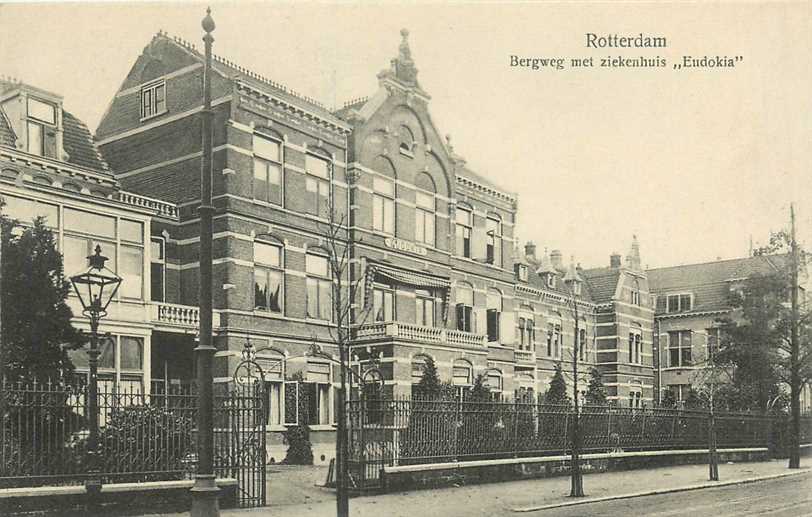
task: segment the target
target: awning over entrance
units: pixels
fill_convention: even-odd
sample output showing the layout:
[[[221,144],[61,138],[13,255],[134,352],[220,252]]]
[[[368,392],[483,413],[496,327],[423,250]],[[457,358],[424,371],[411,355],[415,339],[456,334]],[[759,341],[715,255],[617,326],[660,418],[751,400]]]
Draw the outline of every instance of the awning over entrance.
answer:
[[[432,289],[439,289],[443,290],[443,322],[447,321],[448,308],[450,301],[451,285],[449,279],[419,272],[402,269],[387,265],[376,263],[368,263],[365,276],[366,288],[366,304],[371,303],[373,285],[376,280],[387,280],[399,284],[417,288]]]

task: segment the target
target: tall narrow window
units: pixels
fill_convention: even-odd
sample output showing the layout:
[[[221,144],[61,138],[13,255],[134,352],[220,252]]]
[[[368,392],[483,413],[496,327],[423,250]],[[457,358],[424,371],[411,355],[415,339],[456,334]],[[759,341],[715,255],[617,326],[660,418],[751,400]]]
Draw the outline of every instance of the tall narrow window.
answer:
[[[373,229],[384,233],[391,234],[395,234],[395,209],[394,205],[395,191],[395,184],[393,180],[387,178],[377,177],[373,177]]]
[[[27,119],[27,137],[28,145],[27,150],[29,153],[52,158],[56,158],[56,133],[57,125],[56,108],[54,105],[29,97],[27,103],[28,118]]]
[[[640,290],[639,281],[635,278],[633,287],[631,293],[631,305],[640,305]]]
[[[326,219],[330,217],[330,192],[331,164],[325,159],[307,153],[306,158],[306,169],[307,173],[306,182],[306,206],[309,213]]]
[[[553,349],[554,357],[559,358],[561,357],[561,351],[563,344],[563,340],[562,329],[561,324],[554,324],[553,345]]]
[[[470,259],[471,255],[471,243],[472,221],[472,214],[469,209],[461,207],[457,207],[455,214],[456,230],[455,228],[456,240],[456,254]]]
[[[553,323],[549,323],[547,333],[547,356],[552,358],[554,350],[553,346],[553,342],[555,331],[555,326]]]
[[[150,274],[151,286],[151,300],[162,302],[166,300],[165,285],[165,264],[166,260],[165,253],[165,243],[163,238],[152,237],[151,240],[151,270]]]
[[[498,342],[500,338],[500,318],[502,310],[502,297],[500,291],[493,289],[489,289],[487,295],[487,310],[486,314],[487,320],[486,324],[488,341],[493,342]]]
[[[164,81],[146,86],[141,89],[141,118],[144,119],[160,115],[167,111],[166,104],[166,86]]]
[[[394,296],[394,292],[390,286],[375,286],[373,290],[373,307],[374,321],[379,322],[390,322],[395,320]]]
[[[322,320],[332,320],[332,284],[328,258],[326,256],[307,253],[306,258],[306,270],[307,276],[306,280],[307,296],[306,304],[307,308],[307,317]]]
[[[262,201],[282,205],[282,150],[280,142],[254,133],[253,140],[254,162],[254,198]]]
[[[279,313],[283,311],[283,282],[282,246],[256,241],[254,245],[254,303],[255,309]]]
[[[586,329],[582,327],[579,329],[578,344],[578,355],[580,361],[587,361],[587,352],[586,348],[587,346]]]
[[[720,344],[721,329],[717,327],[718,328],[710,328],[706,329],[707,337],[707,347],[706,354],[709,361],[718,353]]]
[[[410,157],[413,157],[414,137],[411,130],[406,126],[404,125],[399,128],[398,133],[399,147],[400,153]]]
[[[502,263],[502,229],[501,220],[496,215],[489,215],[486,221],[486,233],[487,237],[486,244],[486,263],[501,267]]]
[[[456,309],[457,329],[462,331],[473,332],[473,288],[468,284],[462,283],[458,283],[456,287]]]
[[[434,196],[424,192],[416,191],[415,227],[415,241],[427,244],[431,246],[435,246],[435,213],[436,209]]]
[[[435,318],[436,304],[432,291],[421,289],[416,289],[416,324],[427,327],[434,327],[435,323]]]

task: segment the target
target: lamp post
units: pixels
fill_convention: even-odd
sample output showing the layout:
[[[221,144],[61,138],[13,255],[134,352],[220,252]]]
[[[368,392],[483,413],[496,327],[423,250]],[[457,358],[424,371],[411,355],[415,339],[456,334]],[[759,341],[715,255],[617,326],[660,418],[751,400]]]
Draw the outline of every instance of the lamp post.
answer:
[[[89,267],[83,272],[70,277],[71,283],[83,307],[83,314],[90,319],[90,348],[88,352],[90,376],[87,407],[89,415],[89,436],[88,443],[89,477],[85,484],[87,493],[94,497],[100,493],[101,485],[98,444],[99,422],[98,393],[98,359],[100,354],[99,347],[98,328],[100,319],[106,316],[107,308],[123,280],[105,266],[107,258],[101,254],[101,247],[97,245],[94,254],[88,256]]]
[[[569,301],[572,306],[575,323],[573,344],[574,343],[572,364],[574,411],[572,431],[571,466],[571,497],[584,497],[583,480],[580,465],[580,435],[579,422],[580,418],[579,411],[578,372],[578,359],[579,347],[583,345],[579,341],[580,337],[578,305],[576,294],[581,281],[573,264],[563,279],[569,291]]]

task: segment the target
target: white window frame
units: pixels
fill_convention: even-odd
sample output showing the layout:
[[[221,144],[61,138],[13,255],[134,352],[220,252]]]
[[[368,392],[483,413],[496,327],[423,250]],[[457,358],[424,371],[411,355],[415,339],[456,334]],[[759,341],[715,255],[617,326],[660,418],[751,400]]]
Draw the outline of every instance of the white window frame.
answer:
[[[396,203],[397,187],[395,180],[391,178],[374,176],[373,181],[372,208],[373,212],[372,223],[373,230],[388,235],[396,235],[397,209]],[[386,184],[388,188],[381,188]]]
[[[168,112],[167,103],[167,89],[165,80],[160,80],[143,86],[140,91],[139,97],[140,105],[140,120],[143,121],[162,115]],[[162,110],[158,106],[158,92],[161,88],[163,91]],[[144,98],[148,98],[150,102],[150,106],[148,111]]]
[[[461,244],[460,249],[456,249],[456,255],[465,258],[472,258],[473,254],[472,231],[473,233],[473,209],[466,206],[458,206],[455,211],[455,244]],[[462,212],[467,215],[467,221],[461,221],[462,218],[460,212]],[[468,254],[465,253],[465,245],[466,241],[468,245]]]
[[[266,286],[271,272],[277,273],[280,277],[279,298],[279,312],[270,308],[270,299],[266,300],[267,308],[260,308],[256,302],[256,289],[254,286],[254,291],[253,310],[285,315],[285,252],[284,247],[281,243],[262,240],[254,240],[254,250],[253,285],[256,286],[256,276],[258,271],[264,273],[266,277]],[[257,261],[257,255],[256,253],[257,245],[276,248],[279,258],[279,264],[270,264]]]

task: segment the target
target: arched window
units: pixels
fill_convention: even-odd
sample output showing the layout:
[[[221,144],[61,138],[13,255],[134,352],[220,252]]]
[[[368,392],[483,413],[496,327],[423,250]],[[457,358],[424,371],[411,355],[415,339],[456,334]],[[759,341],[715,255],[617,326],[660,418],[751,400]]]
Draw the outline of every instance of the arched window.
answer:
[[[471,363],[464,359],[458,359],[454,361],[452,371],[452,384],[458,386],[469,386],[472,384],[473,374],[473,369]]]
[[[516,402],[523,403],[534,403],[534,394],[535,380],[532,375],[525,373],[520,373],[515,376],[514,381],[516,387],[514,393]]]
[[[457,329],[462,331],[473,332],[473,303],[474,299],[472,286],[464,282],[457,282],[455,290],[456,311],[457,325]]]
[[[501,218],[495,214],[488,214],[486,221],[486,262],[498,267],[502,267],[502,227]]]
[[[423,354],[417,354],[412,359],[412,384],[418,384],[422,378],[426,368],[427,359],[430,359],[430,356]]]
[[[519,349],[522,350],[533,351],[535,348],[535,324],[534,311],[532,307],[528,305],[522,305],[519,310],[518,319]]]
[[[254,241],[254,309],[279,313],[283,312],[284,265],[283,258],[283,248],[280,242]]]
[[[548,323],[547,338],[547,356],[550,357],[561,358],[561,349],[563,344],[562,329],[562,320],[560,312],[555,311]]]
[[[503,389],[503,375],[501,371],[495,368],[490,368],[486,373],[485,380],[485,384],[496,398],[502,393]]]
[[[639,280],[635,279],[634,282],[631,293],[631,303],[634,305],[640,305],[640,289]]]
[[[502,310],[502,297],[501,292],[493,288],[489,288],[487,294],[487,307],[486,318],[487,336],[489,342],[497,342],[500,338],[500,328],[499,330],[500,317]]]
[[[427,244],[431,246],[435,246],[435,216],[436,210],[435,189],[434,184],[430,176],[425,173],[421,173],[416,177],[415,184],[416,188],[415,195],[415,241]]]
[[[405,125],[401,125],[398,131],[399,149],[401,153],[411,157],[413,156],[414,141],[414,137],[412,131]]]
[[[390,161],[386,157],[378,156],[373,163],[373,168],[381,174],[373,176],[373,229],[388,234],[395,235],[395,199],[396,195],[395,176],[395,171]]]
[[[266,202],[281,205],[283,197],[282,190],[283,183],[282,179],[283,171],[283,150],[281,138],[255,133],[253,137],[254,170],[253,179],[253,191],[255,199]]]
[[[630,325],[628,351],[629,363],[637,364],[641,364],[642,338],[642,327],[638,322],[634,322]]]

